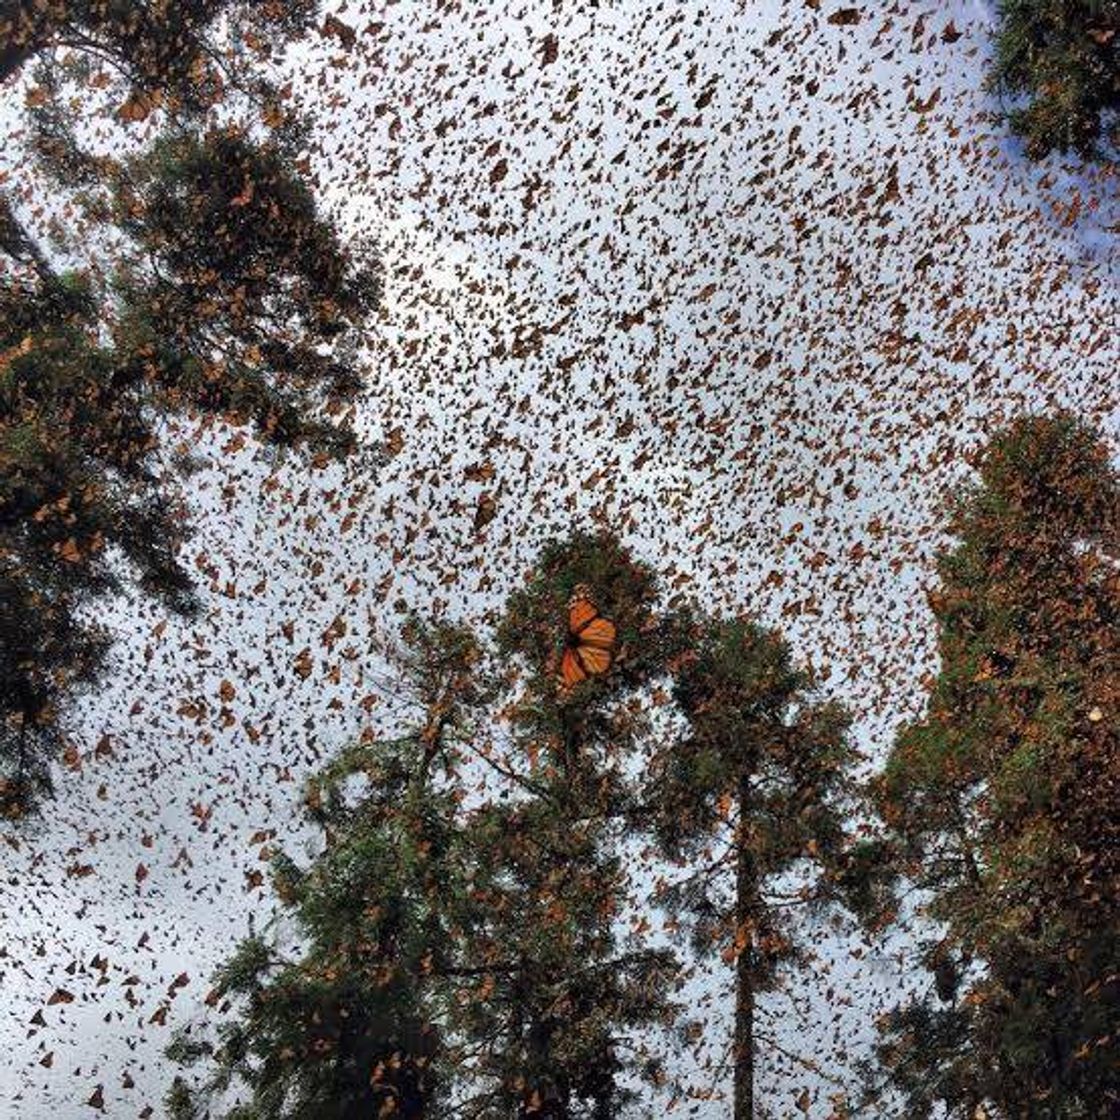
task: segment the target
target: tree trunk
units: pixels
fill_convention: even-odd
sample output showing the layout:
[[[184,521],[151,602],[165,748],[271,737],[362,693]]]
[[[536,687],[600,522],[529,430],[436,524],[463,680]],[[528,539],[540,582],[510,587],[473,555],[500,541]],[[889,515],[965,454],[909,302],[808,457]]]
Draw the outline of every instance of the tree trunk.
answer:
[[[736,969],[734,1043],[734,1099],[733,1120],[754,1120],[754,1059],[755,955],[753,946],[758,894],[757,872],[753,854],[750,850],[748,830],[746,824],[750,807],[750,781],[745,775],[740,780],[738,794],[739,817],[737,843],[735,912],[737,954]]]
[[[551,1070],[551,1039],[555,1029],[553,1021],[546,1015],[542,1018],[534,1015],[527,1032],[527,1064],[531,1080],[524,1093],[518,1114],[519,1120],[566,1120],[569,1113],[569,1093],[564,1075],[555,1075]]]

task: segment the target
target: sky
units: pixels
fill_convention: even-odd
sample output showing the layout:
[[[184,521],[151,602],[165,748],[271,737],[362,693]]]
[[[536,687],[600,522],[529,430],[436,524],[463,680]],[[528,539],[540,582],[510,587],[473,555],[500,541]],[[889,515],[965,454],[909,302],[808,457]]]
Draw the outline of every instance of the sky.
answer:
[[[358,417],[371,453],[312,475],[218,429],[194,437],[202,464],[188,485],[198,533],[189,550],[206,600],[202,619],[186,625],[141,602],[117,604],[111,616],[120,634],[107,680],[72,716],[80,766],[62,773],[43,818],[0,845],[5,903],[0,921],[0,1116],[77,1120],[99,1084],[111,1117],[158,1109],[170,1073],[160,1053],[176,1027],[203,1021],[209,972],[271,907],[266,887],[255,885],[273,841],[300,853],[312,842],[295,814],[302,778],[363,727],[392,725],[391,677],[377,648],[395,632],[397,602],[482,624],[551,536],[605,524],[664,574],[668,591],[780,626],[827,691],[852,706],[860,747],[881,760],[896,724],[918,712],[934,661],[928,589],[944,499],[968,473],[968,457],[1003,420],[1025,408],[1070,406],[1117,437],[1115,184],[1060,160],[1029,165],[996,116],[1000,106],[984,88],[992,13],[979,2],[519,3],[401,3],[332,5],[357,39],[318,38],[290,59],[293,95],[315,118],[310,161],[325,201],[351,236],[374,241],[385,268],[385,302],[362,341],[370,386]],[[820,929],[810,935],[819,958],[798,1000],[776,996],[763,1013],[778,1044],[846,1078],[869,1049],[874,1013],[915,977],[912,949],[903,937],[872,946]],[[775,1117],[791,1115],[802,1087],[812,1088],[812,1116],[827,1117],[830,1086],[775,1050],[762,1061],[763,1099]],[[719,1023],[720,979],[710,976],[691,989],[700,1015]],[[347,619],[349,657],[321,640],[337,615]],[[711,1071],[682,1055],[679,1075],[702,1094]],[[727,1106],[698,1100],[676,1114],[717,1118]],[[496,500],[497,517],[479,531],[474,516],[484,494]],[[854,5],[858,23],[828,19]],[[294,669],[305,648],[313,671]]]

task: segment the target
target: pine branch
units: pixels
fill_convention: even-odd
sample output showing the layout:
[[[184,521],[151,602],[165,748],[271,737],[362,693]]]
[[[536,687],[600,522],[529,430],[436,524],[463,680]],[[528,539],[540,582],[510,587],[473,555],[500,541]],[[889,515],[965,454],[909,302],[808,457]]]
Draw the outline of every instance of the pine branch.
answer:
[[[44,286],[53,286],[59,284],[59,278],[46,255],[17,216],[10,200],[6,194],[0,193],[0,250],[18,262],[31,265]]]

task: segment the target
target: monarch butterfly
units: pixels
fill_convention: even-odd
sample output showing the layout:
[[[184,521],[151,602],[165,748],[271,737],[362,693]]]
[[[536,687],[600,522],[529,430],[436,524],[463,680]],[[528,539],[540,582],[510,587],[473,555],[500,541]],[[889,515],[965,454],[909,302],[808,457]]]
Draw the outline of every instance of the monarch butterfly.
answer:
[[[580,585],[575,590],[568,604],[568,632],[560,666],[559,679],[563,689],[568,690],[592,676],[606,674],[613,662],[617,631],[614,622],[601,616],[586,587]]]

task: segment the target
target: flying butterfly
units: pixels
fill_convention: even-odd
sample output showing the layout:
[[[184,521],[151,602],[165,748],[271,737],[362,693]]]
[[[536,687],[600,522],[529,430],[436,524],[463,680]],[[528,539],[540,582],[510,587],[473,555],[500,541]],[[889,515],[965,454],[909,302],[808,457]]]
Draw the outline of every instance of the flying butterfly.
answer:
[[[613,662],[617,631],[614,622],[601,616],[586,587],[581,585],[575,589],[568,605],[568,632],[560,665],[559,678],[563,690],[569,690],[590,677],[607,673]]]

